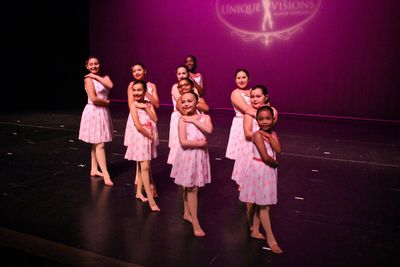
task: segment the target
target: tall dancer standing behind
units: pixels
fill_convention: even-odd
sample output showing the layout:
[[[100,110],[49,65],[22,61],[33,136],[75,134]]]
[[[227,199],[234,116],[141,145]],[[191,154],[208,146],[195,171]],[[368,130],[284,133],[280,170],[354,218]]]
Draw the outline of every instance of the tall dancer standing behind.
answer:
[[[110,102],[108,98],[109,90],[114,86],[109,76],[100,74],[100,63],[97,57],[90,56],[86,61],[86,67],[89,72],[85,77],[84,82],[85,89],[88,97],[88,102],[83,111],[80,124],[79,135],[79,140],[92,144],[91,155],[91,168],[90,175],[103,177],[105,185],[113,186],[107,167],[105,151],[105,142],[111,142],[113,127],[112,120],[108,106]],[[98,170],[99,166],[101,171]]]
[[[151,210],[154,211],[161,211],[160,210],[155,201],[150,186],[150,176],[151,170],[150,162],[152,158],[156,157],[156,152],[153,145],[155,134],[154,136],[155,128],[154,126],[157,121],[157,116],[153,106],[149,101],[145,100],[145,96],[147,88],[145,81],[138,80],[133,83],[132,89],[132,93],[134,100],[130,107],[130,113],[134,126],[131,130],[130,136],[135,141],[130,143],[127,148],[125,156],[125,159],[136,161],[137,165],[137,171],[136,175],[137,181],[137,188],[136,197],[144,202],[148,201]],[[140,189],[143,184],[147,198],[145,198]]]
[[[235,116],[232,121],[227,147],[226,153],[226,157],[233,160],[236,160],[238,154],[239,148],[239,144],[246,141],[244,136],[243,127],[243,117],[246,113],[254,117],[256,113],[255,109],[251,107],[250,102],[250,90],[248,86],[249,82],[249,72],[244,69],[238,69],[235,73],[235,81],[237,88],[232,91],[231,96],[231,102],[233,106],[235,112]]]
[[[196,57],[192,55],[188,55],[185,59],[185,66],[188,68],[189,72],[189,77],[194,83],[194,87],[198,92],[198,94],[201,98],[204,94],[204,79],[203,75],[199,72],[196,71],[197,65],[197,61]]]
[[[173,165],[171,171],[171,177],[175,179],[175,183],[183,187],[184,193],[184,212],[183,219],[192,223],[193,230],[195,237],[204,237],[205,233],[200,225],[198,217],[198,189],[211,181],[210,161],[208,152],[206,135],[212,133],[213,128],[210,116],[205,114],[200,114],[196,112],[196,106],[198,99],[197,94],[192,91],[183,94],[180,100],[182,104],[182,108],[186,115],[181,116],[178,123],[179,139],[180,145]]]
[[[281,152],[281,148],[277,133],[273,131],[274,121],[274,110],[269,106],[264,106],[259,108],[256,115],[256,119],[260,128],[253,136],[253,157],[249,161],[248,167],[244,173],[239,199],[243,202],[246,202],[249,208],[253,203],[260,207],[260,221],[266,233],[267,243],[273,253],[279,254],[283,252],[277,243],[272,230],[269,213],[269,206],[277,203],[277,172],[278,162],[276,159],[276,154]]]
[[[146,69],[144,65],[140,63],[135,63],[131,68],[132,74],[134,81],[130,82],[127,89],[128,106],[129,108],[134,101],[134,99],[132,91],[134,82],[140,80],[145,81],[146,73]],[[147,82],[146,85],[147,88],[145,98],[147,100],[154,106],[152,107],[158,108],[160,104],[157,91],[155,84],[151,82]],[[136,140],[130,135],[134,126],[132,118],[130,115],[128,115],[126,127],[125,131],[124,144],[126,146],[132,145]],[[152,122],[154,127],[154,134],[153,151],[159,143],[158,131],[155,123]],[[156,198],[157,194],[154,182],[150,172],[150,186],[154,196],[155,196]],[[136,170],[135,185],[137,185],[138,164],[136,166]],[[135,191],[140,192],[144,189],[143,188],[137,186]]]

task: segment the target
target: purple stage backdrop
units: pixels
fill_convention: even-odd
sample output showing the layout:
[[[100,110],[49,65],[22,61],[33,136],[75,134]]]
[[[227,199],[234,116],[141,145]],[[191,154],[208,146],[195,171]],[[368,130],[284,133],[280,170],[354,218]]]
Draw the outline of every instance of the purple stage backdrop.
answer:
[[[158,88],[161,104],[172,105],[170,91],[172,84],[176,82],[175,70],[178,65],[182,64],[186,55],[193,54],[198,58],[198,69],[205,77],[205,96],[211,108],[231,108],[230,93],[235,88],[234,73],[237,68],[246,68],[250,73],[250,84],[267,84],[272,104],[282,113],[289,113],[390,120],[400,120],[399,95],[400,80],[396,72],[399,44],[398,1],[392,0],[381,2],[373,0],[201,0],[147,0],[143,1],[121,0],[117,1],[91,1],[90,45],[92,54],[100,56],[104,71],[111,76],[115,86],[111,94],[113,100],[126,101],[126,88],[131,79],[130,66],[137,62],[143,63],[147,69],[147,79],[155,83]]]

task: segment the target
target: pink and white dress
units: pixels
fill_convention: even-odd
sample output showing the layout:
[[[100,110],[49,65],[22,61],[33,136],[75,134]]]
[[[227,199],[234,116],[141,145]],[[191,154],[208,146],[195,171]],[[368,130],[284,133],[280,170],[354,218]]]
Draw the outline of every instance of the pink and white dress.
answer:
[[[225,156],[230,159],[235,160],[237,159],[237,156],[239,152],[239,147],[241,143],[246,141],[244,134],[243,127],[243,113],[242,113],[237,109],[233,106],[235,112],[235,116],[232,121],[227,147],[226,154]],[[244,90],[241,94],[248,105],[250,106],[250,96],[247,95],[245,91]]]
[[[133,120],[130,114],[129,113],[127,120],[125,131],[124,140],[124,144],[125,146],[132,145],[132,143],[135,139],[131,136],[134,131],[136,129],[134,125]],[[159,137],[157,127],[155,122],[151,121],[152,126],[153,128],[153,132],[154,138],[152,147],[153,151],[152,153],[156,155],[156,149],[159,144]],[[151,94],[153,93],[153,89],[151,84],[152,83],[148,82],[146,83],[148,92]],[[144,99],[148,101],[147,97]]]
[[[207,148],[187,148],[185,149],[179,146],[177,152],[174,164],[173,163],[170,176],[175,179],[175,183],[184,187],[202,187],[206,184],[211,183],[211,175],[209,155]],[[188,140],[206,140],[205,134],[198,129],[193,123],[186,123],[186,132]],[[208,115],[204,114],[197,114],[199,122],[204,122]]]
[[[253,153],[253,157],[250,162],[248,167],[244,174],[241,185],[241,189],[239,197],[240,201],[248,203],[254,203],[258,205],[272,205],[277,203],[277,169],[269,166],[262,161],[259,153],[257,148],[254,143],[252,149]],[[264,144],[265,144],[268,155],[276,159],[276,153],[272,148],[267,140],[264,140]]]
[[[244,176],[245,172],[248,168],[248,166],[253,157],[253,142],[246,139],[245,140],[245,141],[239,143],[238,151],[240,151],[240,156],[237,156],[236,160],[235,161],[233,170],[232,175],[232,180],[236,181],[236,183],[240,186]],[[259,128],[257,121],[253,117],[252,124],[252,133],[255,133]]]
[[[93,144],[97,144],[112,141],[113,133],[113,125],[111,115],[108,107],[95,105],[88,96],[88,101],[82,113],[79,132],[79,139],[87,143]],[[96,80],[92,78],[97,97],[104,100],[108,100],[109,90],[105,86]]]
[[[169,133],[169,140],[168,145],[170,149],[167,161],[168,164],[174,164],[174,161],[176,156],[177,150],[180,145],[179,143],[178,130],[178,123],[180,116],[181,118],[181,113],[177,110],[176,105],[176,101],[173,96],[172,98],[173,106],[173,111],[171,114]],[[199,94],[197,90],[197,89],[194,89],[194,91],[198,96]],[[198,110],[197,111],[198,114],[203,113]]]
[[[154,141],[148,138],[138,131],[134,125],[129,131],[129,133],[124,136],[128,136],[130,138],[126,138],[127,145],[127,149],[124,158],[128,160],[139,161],[147,161],[157,157],[157,152],[154,146]],[[154,129],[152,121],[149,116],[147,112],[143,109],[137,109],[140,123],[146,130],[153,134],[154,134]]]
[[[175,159],[177,150],[180,145],[179,143],[178,132],[178,123],[179,119],[181,116],[180,112],[176,109],[176,102],[174,98],[175,97],[172,97],[173,107],[173,111],[171,114],[170,122],[169,135],[169,140],[168,145],[170,149],[167,161],[168,164],[173,164]]]

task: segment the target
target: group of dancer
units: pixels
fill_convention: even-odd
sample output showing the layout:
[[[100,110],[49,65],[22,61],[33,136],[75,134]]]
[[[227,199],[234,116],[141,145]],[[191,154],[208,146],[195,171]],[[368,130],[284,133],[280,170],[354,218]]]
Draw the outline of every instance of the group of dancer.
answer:
[[[230,131],[226,154],[227,158],[235,160],[232,178],[237,183],[240,201],[245,202],[247,207],[247,216],[251,237],[265,240],[273,253],[283,253],[272,232],[269,214],[269,206],[277,203],[277,166],[276,154],[282,150],[274,127],[278,119],[278,111],[271,106],[266,86],[261,85],[249,86],[249,72],[243,68],[235,72],[235,81],[237,88],[232,91],[231,100],[235,113]],[[172,165],[170,176],[182,190],[183,206],[183,219],[191,223],[195,237],[202,237],[206,235],[200,224],[197,212],[198,202],[198,189],[211,182],[210,162],[208,150],[207,136],[213,132],[212,118],[208,115],[209,107],[204,97],[204,84],[203,75],[196,71],[198,61],[192,54],[185,58],[184,63],[176,69],[177,82],[171,88],[173,111],[171,115],[169,134],[169,153],[167,163]],[[133,79],[128,85],[127,94],[129,109],[124,138],[126,148],[125,159],[136,162],[135,182],[137,199],[149,203],[150,210],[159,213],[160,209],[155,200],[157,192],[151,172],[150,161],[157,157],[157,147],[159,143],[156,111],[160,104],[155,84],[146,80],[146,70],[143,64],[138,63],[131,67]],[[85,77],[84,82],[88,98],[88,102],[83,111],[79,131],[79,140],[92,144],[90,175],[103,177],[105,185],[112,186],[113,182],[107,169],[104,143],[112,141],[113,127],[109,109],[108,94],[113,85],[109,76],[101,74],[99,58],[89,57],[86,62],[86,67],[89,72]],[[266,236],[260,231],[262,226]]]

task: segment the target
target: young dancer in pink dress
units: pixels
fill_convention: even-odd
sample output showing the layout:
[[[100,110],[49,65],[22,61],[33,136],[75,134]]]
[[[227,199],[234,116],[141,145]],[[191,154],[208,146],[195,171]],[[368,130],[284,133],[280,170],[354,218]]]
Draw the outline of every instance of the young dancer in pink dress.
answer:
[[[258,124],[254,117],[246,113],[243,118],[243,129],[245,140],[239,143],[238,151],[239,150],[241,155],[236,158],[232,174],[232,180],[236,181],[240,191],[240,185],[242,181],[243,177],[243,173],[246,169],[248,164],[252,157],[252,136],[259,128]],[[268,98],[268,93],[265,87],[257,85],[250,90],[250,98],[251,106],[256,110],[265,104]],[[261,239],[266,239],[259,230],[260,228],[260,221],[257,213],[254,207],[247,207],[247,217],[249,225],[253,225],[250,228],[252,238]],[[252,206],[254,204],[249,204]]]
[[[255,118],[249,114],[245,114],[243,118],[243,130],[245,141],[239,143],[238,149],[240,152],[240,156],[235,160],[234,167],[232,174],[232,180],[235,180],[240,187],[243,171],[246,170],[248,162],[248,158],[250,158],[252,154],[252,143],[253,135],[259,128],[258,124]],[[270,103],[267,88],[263,85],[254,85],[250,90],[250,100],[252,108],[256,110],[265,105],[271,106]],[[274,110],[274,125],[276,124],[278,116],[278,111],[274,107],[270,107]]]
[[[189,77],[194,83],[194,87],[198,92],[199,96],[203,96],[204,94],[204,79],[203,75],[199,72],[196,71],[197,65],[197,61],[196,57],[192,55],[188,55],[185,59],[185,66],[188,68],[189,72]]]
[[[139,63],[135,63],[131,68],[131,70],[134,81],[133,81],[129,83],[127,90],[128,104],[129,108],[134,101],[132,90],[134,82],[135,81],[142,80],[144,81],[146,76],[147,71],[143,64]],[[151,82],[146,82],[147,89],[145,99],[149,101],[155,108],[159,108],[159,100],[157,90],[155,84]],[[125,132],[124,143],[125,146],[131,145],[136,141],[130,135],[134,126],[132,118],[129,113],[127,120]],[[154,137],[153,148],[155,154],[156,148],[159,143],[158,131],[155,123],[153,123],[154,131]],[[155,198],[157,195],[155,185],[151,173],[150,174],[150,186]],[[143,187],[137,187],[137,175],[135,178],[136,191],[143,191]],[[136,175],[138,173],[138,165],[136,165]]]
[[[247,169],[249,163],[253,156],[252,151],[252,143],[253,135],[259,128],[258,124],[255,118],[249,114],[245,114],[243,120],[243,128],[245,139],[245,141],[240,143],[239,146],[240,155],[235,161],[235,162],[232,174],[232,179],[236,181],[240,189],[244,174]],[[265,105],[270,105],[269,102],[268,92],[267,88],[263,85],[254,85],[250,90],[250,99],[252,108],[256,110]],[[253,204],[250,204],[251,207],[247,207],[247,215],[249,224],[253,224],[250,228],[251,232],[251,238],[262,239],[266,239],[259,230],[260,223],[258,215]],[[274,117],[278,114],[274,107]]]
[[[126,150],[125,159],[136,161],[138,167],[136,176],[137,178],[137,187],[140,188],[144,186],[147,198],[143,196],[142,191],[138,189],[136,193],[136,197],[144,202],[148,200],[151,211],[160,211],[160,210],[155,201],[150,186],[150,161],[157,156],[153,146],[155,135],[154,136],[155,129],[154,125],[157,121],[157,116],[153,106],[149,101],[145,100],[145,96],[147,88],[145,81],[138,80],[133,83],[132,91],[134,100],[130,107],[130,113],[134,126],[131,130],[130,136],[134,141],[130,142]]]
[[[207,135],[212,133],[213,128],[210,116],[205,114],[200,114],[196,112],[196,105],[199,97],[192,91],[183,94],[180,100],[182,104],[182,108],[186,115],[181,116],[178,123],[178,130],[180,146],[176,155],[175,161],[172,167],[170,176],[175,179],[175,183],[183,187],[184,193],[183,199],[184,203],[184,210],[183,219],[192,223],[193,230],[196,237],[204,237],[205,233],[200,225],[197,212],[198,210],[198,199],[197,197],[198,189],[211,181],[210,161],[207,146]]]
[[[91,168],[90,175],[103,177],[105,184],[111,186],[113,185],[106,165],[105,142],[111,142],[112,138],[113,126],[110,112],[108,107],[110,102],[108,98],[109,90],[114,86],[109,76],[100,74],[100,63],[97,57],[89,57],[86,61],[86,67],[89,72],[85,77],[84,84],[88,98],[88,102],[83,111],[80,124],[79,135],[79,140],[92,144],[91,155]],[[99,166],[101,171],[98,170]]]
[[[281,146],[276,132],[272,130],[274,125],[274,112],[272,108],[268,106],[263,106],[257,110],[256,119],[260,128],[253,136],[253,156],[249,163],[242,180],[240,193],[239,197],[240,201],[247,203],[247,207],[251,207],[251,203],[259,206],[260,210],[260,221],[266,233],[267,244],[273,253],[284,253],[277,243],[272,230],[269,213],[269,206],[277,203],[277,171],[278,163],[276,159],[276,153],[281,153]]]
[[[180,99],[183,93],[193,91],[198,95],[197,91],[194,87],[193,81],[187,78],[183,77],[178,81],[176,88],[173,87],[171,92],[174,106],[174,110],[171,115],[169,135],[169,145],[170,151],[168,157],[167,164],[173,164],[176,154],[177,148],[179,147],[178,130],[178,122],[179,118],[184,112],[181,105]],[[198,113],[206,113],[209,111],[209,107],[203,97],[199,97],[196,107]]]
[[[236,160],[239,150],[239,146],[241,142],[245,142],[245,139],[243,131],[243,118],[244,114],[248,113],[254,117],[256,112],[250,105],[250,88],[248,87],[249,81],[249,74],[247,70],[243,69],[238,69],[235,73],[235,81],[237,88],[232,91],[231,96],[231,101],[235,112],[235,116],[232,121],[227,147],[226,153],[226,157],[233,160]]]

